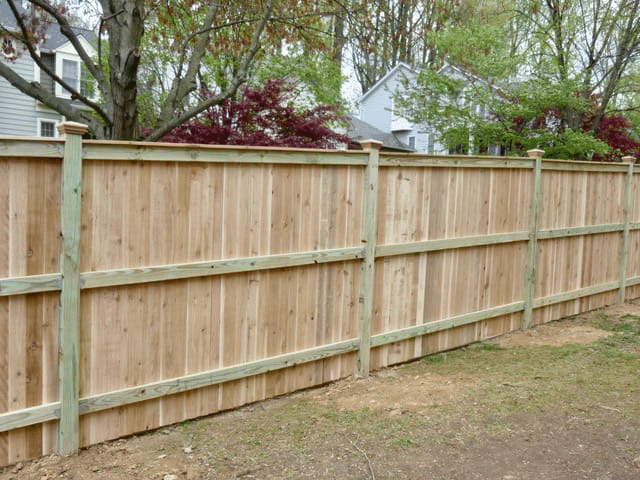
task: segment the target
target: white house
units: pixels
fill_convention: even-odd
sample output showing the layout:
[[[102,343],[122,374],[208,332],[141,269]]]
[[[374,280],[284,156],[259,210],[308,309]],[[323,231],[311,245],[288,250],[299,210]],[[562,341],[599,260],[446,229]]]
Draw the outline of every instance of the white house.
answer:
[[[418,72],[406,64],[401,62],[392,69],[372,87],[358,100],[359,106],[359,118],[380,130],[390,134],[419,153],[431,153],[438,154],[457,153],[438,142],[435,130],[427,124],[415,124],[400,116],[394,109],[394,93],[403,91],[405,87],[404,79],[408,79],[410,83],[417,78]],[[468,73],[459,68],[452,65],[447,65],[438,72],[443,75],[453,76],[471,81]],[[495,145],[490,145],[488,153],[492,155],[500,155],[500,148]],[[465,149],[472,152],[473,139],[470,139],[470,148]],[[474,77],[473,81],[483,81]]]
[[[58,135],[56,125],[65,120],[62,116],[35,99],[24,94],[15,88],[4,78],[0,76],[0,135],[54,137]],[[43,61],[61,78],[91,98],[96,97],[91,90],[90,82],[83,81],[83,63],[72,45],[65,36],[61,34],[58,27],[54,25],[47,30],[44,43],[38,46]],[[3,34],[0,61],[6,63],[17,73],[29,82],[38,82],[59,98],[70,98],[69,94],[65,91],[37,66],[26,51],[18,55],[19,47],[13,39]],[[0,24],[8,30],[15,29],[15,20],[7,2],[0,2]],[[80,41],[90,55],[95,55],[95,51],[91,44],[95,36],[91,31],[75,29]]]

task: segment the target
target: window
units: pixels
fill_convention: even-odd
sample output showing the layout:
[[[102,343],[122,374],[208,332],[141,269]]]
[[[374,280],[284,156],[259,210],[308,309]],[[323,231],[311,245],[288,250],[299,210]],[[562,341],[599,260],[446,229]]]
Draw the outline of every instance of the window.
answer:
[[[433,154],[435,150],[435,148],[434,136],[431,132],[429,135],[428,133],[428,148],[427,150],[429,154]]]
[[[6,37],[2,37],[2,54],[6,59],[13,60],[17,58],[17,50],[16,45],[13,39]]]
[[[55,84],[51,76],[50,76],[44,71],[40,69],[40,82],[43,88],[44,88],[51,94],[55,95]],[[42,52],[40,56],[42,61],[51,71],[55,72],[55,57],[53,53]]]
[[[415,143],[416,137],[414,136],[410,136],[409,139],[409,146],[413,149],[415,149]]]
[[[56,122],[51,120],[39,120],[39,129],[38,133],[39,137],[53,138],[56,137]]]
[[[70,86],[77,90],[78,90],[79,74],[79,68],[78,62],[71,60],[63,59],[62,66],[62,79]]]
[[[93,82],[85,66],[79,61],[66,58],[63,57],[61,65],[61,79],[82,95],[89,98],[93,98],[94,94],[94,87]],[[65,97],[69,97],[69,93],[60,87],[61,96]]]

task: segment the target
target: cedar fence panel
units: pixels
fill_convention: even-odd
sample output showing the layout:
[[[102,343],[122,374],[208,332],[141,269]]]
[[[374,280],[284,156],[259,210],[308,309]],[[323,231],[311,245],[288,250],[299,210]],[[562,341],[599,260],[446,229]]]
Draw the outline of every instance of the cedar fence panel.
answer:
[[[430,354],[640,295],[640,255],[640,214],[640,169],[627,165],[542,160],[540,152],[528,159],[383,154],[371,143],[361,152],[215,147],[91,141],[80,142],[81,127],[66,124],[67,140],[0,139],[0,465],[55,452],[72,453],[79,447],[208,414]]]

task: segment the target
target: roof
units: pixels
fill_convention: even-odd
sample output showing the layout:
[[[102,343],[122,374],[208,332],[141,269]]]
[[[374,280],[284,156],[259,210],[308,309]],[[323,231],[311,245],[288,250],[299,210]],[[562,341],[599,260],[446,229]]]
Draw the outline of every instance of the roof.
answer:
[[[54,22],[48,27],[45,37],[45,42],[40,48],[51,51],[57,49],[70,41],[62,34],[58,25]],[[15,18],[12,11],[7,2],[0,0],[0,24],[6,28],[11,30],[17,28]],[[75,27],[71,27],[78,37],[82,37],[91,44],[95,44],[96,40],[96,35],[91,31],[86,29]],[[20,13],[24,13],[25,11],[20,2],[16,2],[16,7]]]
[[[399,62],[396,66],[394,66],[390,71],[379,80],[366,92],[358,99],[359,103],[363,102],[366,98],[383,86],[395,73],[403,69],[408,71],[408,73],[417,74],[417,71],[412,68],[407,64],[403,62]]]
[[[382,151],[408,152],[415,152],[416,150],[402,142],[392,133],[384,132],[366,122],[354,117],[348,117],[347,120],[348,125],[346,135],[354,141],[357,142],[370,139],[377,140],[382,142]]]

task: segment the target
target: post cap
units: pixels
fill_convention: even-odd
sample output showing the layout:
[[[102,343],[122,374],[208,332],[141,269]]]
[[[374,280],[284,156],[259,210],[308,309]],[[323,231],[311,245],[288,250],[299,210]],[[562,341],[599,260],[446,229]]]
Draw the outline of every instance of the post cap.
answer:
[[[634,156],[624,156],[621,158],[622,162],[629,163],[635,163],[636,159]]]
[[[535,158],[542,157],[544,154],[544,150],[538,149],[530,149],[532,150],[527,150],[527,155],[528,153],[529,158]]]
[[[382,148],[383,142],[376,140],[372,139],[368,139],[359,142],[363,149],[365,150],[369,150],[374,149],[379,150]]]
[[[67,134],[72,135],[82,135],[88,131],[88,125],[83,124],[75,122],[67,121],[69,122],[64,122],[58,125],[57,129],[60,134],[63,135]]]

